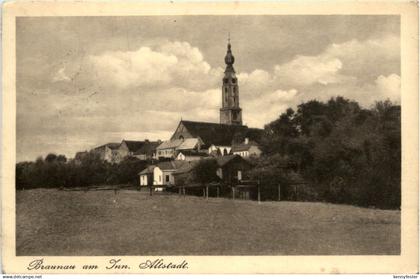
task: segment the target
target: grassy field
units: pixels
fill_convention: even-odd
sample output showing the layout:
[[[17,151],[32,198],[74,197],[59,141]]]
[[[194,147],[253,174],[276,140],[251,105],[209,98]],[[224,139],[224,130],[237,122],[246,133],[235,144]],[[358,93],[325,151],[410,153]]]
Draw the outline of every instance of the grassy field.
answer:
[[[400,254],[400,211],[395,211],[360,208],[351,206],[316,203],[290,202],[264,202],[260,204],[254,201],[243,201],[218,198],[180,197],[176,195],[155,195],[151,198],[144,192],[124,190],[116,194],[112,191],[96,191],[82,192],[38,189],[34,190],[17,191],[16,244],[18,256],[25,255],[158,255],[296,255]]]

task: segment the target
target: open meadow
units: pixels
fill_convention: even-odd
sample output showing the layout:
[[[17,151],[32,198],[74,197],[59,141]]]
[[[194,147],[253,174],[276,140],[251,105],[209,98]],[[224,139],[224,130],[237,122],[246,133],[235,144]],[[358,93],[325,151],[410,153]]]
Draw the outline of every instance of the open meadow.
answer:
[[[113,255],[333,255],[400,254],[400,211],[370,209],[344,205],[302,202],[261,202],[211,198],[207,200],[199,197],[157,194],[150,197],[147,193],[133,190],[121,190],[116,194],[112,191],[68,191],[37,189],[33,190],[16,191],[16,252],[18,256],[29,255],[61,256],[74,255],[98,256]]]

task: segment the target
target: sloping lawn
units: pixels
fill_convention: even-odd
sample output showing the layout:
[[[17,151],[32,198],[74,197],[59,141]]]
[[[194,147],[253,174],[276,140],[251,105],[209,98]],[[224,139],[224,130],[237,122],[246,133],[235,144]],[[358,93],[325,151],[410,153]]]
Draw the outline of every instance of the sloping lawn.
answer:
[[[400,211],[368,209],[351,206],[316,203],[290,202],[263,202],[232,200],[220,198],[211,198],[207,200],[198,197],[170,195],[155,195],[151,197],[145,192],[127,190],[119,191],[117,195],[112,191],[91,191],[85,192],[38,189],[34,190],[17,191],[17,217],[16,239],[17,255],[89,255],[93,256],[110,255],[280,255],[311,255],[388,254],[400,254]]]

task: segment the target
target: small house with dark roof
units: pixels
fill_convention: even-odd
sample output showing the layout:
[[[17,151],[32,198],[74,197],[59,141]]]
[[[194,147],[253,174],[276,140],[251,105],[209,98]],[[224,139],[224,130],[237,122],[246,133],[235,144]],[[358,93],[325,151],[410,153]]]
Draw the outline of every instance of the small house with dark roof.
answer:
[[[246,178],[247,173],[252,167],[251,163],[244,159],[238,155],[228,155],[226,156],[221,156],[216,158],[217,163],[219,167],[216,174],[218,175],[220,179],[226,183],[230,184],[235,183]]]
[[[154,168],[157,166],[151,165],[149,166],[143,170],[138,174],[140,179],[140,186],[149,186],[153,185],[153,174]]]

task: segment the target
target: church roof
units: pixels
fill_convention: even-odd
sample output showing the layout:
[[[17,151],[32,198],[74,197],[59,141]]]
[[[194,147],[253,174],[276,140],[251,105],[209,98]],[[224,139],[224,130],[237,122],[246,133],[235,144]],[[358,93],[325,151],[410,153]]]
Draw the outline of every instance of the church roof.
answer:
[[[199,122],[183,120],[181,122],[192,136],[196,138],[201,138],[205,145],[209,146],[212,144],[219,146],[230,146],[234,142],[241,142],[247,137],[253,140],[258,141],[262,133],[262,129],[251,128],[241,125],[232,125],[215,123],[203,122]]]

